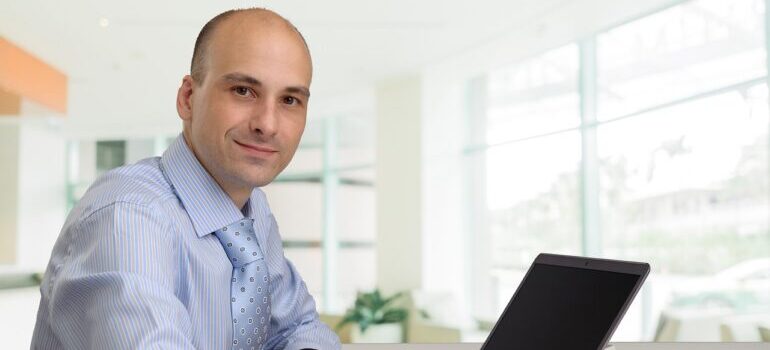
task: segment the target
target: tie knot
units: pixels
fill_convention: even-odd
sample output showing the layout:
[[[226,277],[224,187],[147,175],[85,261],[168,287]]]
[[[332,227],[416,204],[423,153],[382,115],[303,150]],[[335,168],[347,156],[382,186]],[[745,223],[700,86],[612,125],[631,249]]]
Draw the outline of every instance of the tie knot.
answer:
[[[257,241],[253,226],[253,219],[248,218],[244,218],[225,227],[214,232],[215,236],[219,239],[229,259],[234,267],[239,267],[253,261],[263,258],[263,254]]]

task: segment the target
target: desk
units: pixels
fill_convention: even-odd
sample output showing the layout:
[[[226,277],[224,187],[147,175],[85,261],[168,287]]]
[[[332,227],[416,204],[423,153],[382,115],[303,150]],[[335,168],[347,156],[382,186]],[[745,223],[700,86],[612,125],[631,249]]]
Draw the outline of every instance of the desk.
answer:
[[[615,343],[615,350],[770,350],[770,343]],[[481,348],[481,343],[463,343],[459,344],[344,344],[341,350],[477,350]]]

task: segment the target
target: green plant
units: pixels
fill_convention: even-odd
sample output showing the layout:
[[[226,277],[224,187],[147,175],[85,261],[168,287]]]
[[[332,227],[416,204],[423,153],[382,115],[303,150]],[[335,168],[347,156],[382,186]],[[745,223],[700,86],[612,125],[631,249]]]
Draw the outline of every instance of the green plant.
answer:
[[[351,323],[357,323],[363,333],[370,325],[389,323],[400,323],[407,319],[408,312],[405,308],[395,307],[389,304],[402,296],[402,292],[397,293],[385,299],[377,288],[374,291],[366,293],[358,292],[355,302],[353,307],[349,308],[343,318],[336,326],[338,330],[345,325]]]

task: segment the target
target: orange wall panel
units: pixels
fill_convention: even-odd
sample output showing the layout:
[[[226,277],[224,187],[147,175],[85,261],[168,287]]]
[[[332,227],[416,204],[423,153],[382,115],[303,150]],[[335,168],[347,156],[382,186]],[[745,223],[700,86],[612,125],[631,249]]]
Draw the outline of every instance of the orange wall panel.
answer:
[[[0,37],[0,89],[19,95],[23,98],[27,98],[62,114],[66,113],[67,107],[67,76],[61,72],[20,48],[4,38]]]
[[[21,109],[21,99],[18,95],[4,90],[0,87],[0,116],[15,116],[20,115]]]

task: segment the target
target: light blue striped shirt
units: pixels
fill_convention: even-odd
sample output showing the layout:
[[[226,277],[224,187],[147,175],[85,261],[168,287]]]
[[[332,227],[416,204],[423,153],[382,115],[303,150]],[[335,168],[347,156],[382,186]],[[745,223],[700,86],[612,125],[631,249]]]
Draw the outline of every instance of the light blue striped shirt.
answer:
[[[230,299],[232,266],[222,246],[212,232],[245,217],[200,164],[180,135],[161,157],[150,158],[110,171],[96,180],[69,215],[56,243],[41,286],[41,299],[31,349],[230,349],[233,335]],[[340,349],[339,338],[320,321],[313,301],[304,282],[291,262],[285,258],[277,225],[262,191],[255,188],[245,208],[245,215],[254,219],[257,238],[263,248],[271,276],[272,318],[266,349]]]

